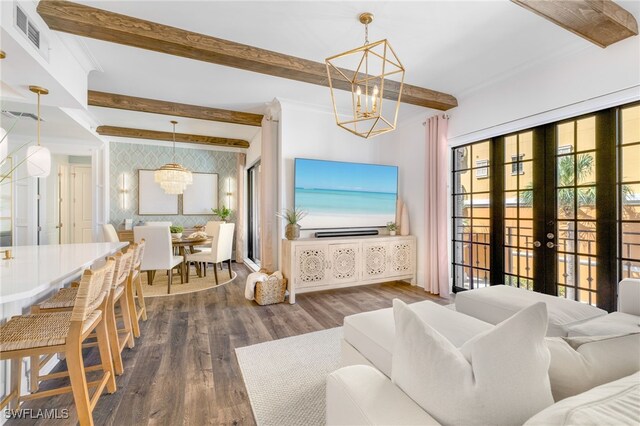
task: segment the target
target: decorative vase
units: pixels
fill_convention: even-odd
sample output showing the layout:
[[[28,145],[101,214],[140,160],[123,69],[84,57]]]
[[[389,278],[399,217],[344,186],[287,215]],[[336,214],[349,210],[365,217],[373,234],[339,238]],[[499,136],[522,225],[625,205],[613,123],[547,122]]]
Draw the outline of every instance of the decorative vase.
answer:
[[[287,224],[285,228],[285,237],[289,240],[294,240],[300,237],[300,226],[297,224]]]
[[[402,210],[400,225],[400,235],[404,236],[408,236],[410,234],[409,217],[409,213],[406,204],[404,204]]]
[[[397,199],[396,210],[396,215],[395,222],[398,228],[398,230],[401,226],[401,220],[402,212],[404,204],[402,200],[399,198]]]
[[[391,236],[395,236],[396,234],[396,230],[391,230],[390,232],[389,230],[389,235]]]
[[[181,232],[179,233],[171,233],[171,235],[172,237],[177,239],[181,238],[183,234]]]

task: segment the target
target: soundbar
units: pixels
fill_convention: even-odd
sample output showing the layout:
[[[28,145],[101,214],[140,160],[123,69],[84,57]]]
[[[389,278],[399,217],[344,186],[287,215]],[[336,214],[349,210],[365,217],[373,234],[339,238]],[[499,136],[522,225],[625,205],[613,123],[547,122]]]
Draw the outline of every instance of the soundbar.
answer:
[[[378,230],[373,229],[369,230],[357,230],[335,231],[324,231],[316,232],[315,235],[316,238],[339,237],[362,236],[374,236],[379,234]]]

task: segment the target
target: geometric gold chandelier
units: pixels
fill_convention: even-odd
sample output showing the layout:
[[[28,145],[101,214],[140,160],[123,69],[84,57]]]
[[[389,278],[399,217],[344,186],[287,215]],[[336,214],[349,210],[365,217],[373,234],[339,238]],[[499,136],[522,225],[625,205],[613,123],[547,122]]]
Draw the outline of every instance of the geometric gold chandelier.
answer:
[[[358,19],[365,27],[365,41],[363,46],[330,57],[325,60],[335,117],[337,125],[348,131],[364,138],[370,138],[394,130],[396,126],[404,79],[405,70],[391,46],[386,39],[371,43],[368,39],[368,26],[373,20],[373,13],[362,13]],[[349,110],[348,114],[342,112]]]
[[[154,181],[159,184],[166,194],[178,195],[183,193],[187,185],[192,184],[193,180],[192,173],[181,165],[176,163],[175,148],[175,127],[178,121],[171,121],[173,128],[173,162],[165,164],[154,172]]]

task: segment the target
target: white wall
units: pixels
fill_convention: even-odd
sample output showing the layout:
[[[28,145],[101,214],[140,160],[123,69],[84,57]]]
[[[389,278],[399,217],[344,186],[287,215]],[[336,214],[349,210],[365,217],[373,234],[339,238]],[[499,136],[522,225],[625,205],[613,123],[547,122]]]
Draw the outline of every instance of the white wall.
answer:
[[[254,165],[260,158],[261,154],[261,146],[262,132],[258,132],[250,142],[250,146],[246,151],[246,165],[245,169],[247,169]]]
[[[407,207],[409,212],[410,234],[417,236],[417,285],[424,287],[425,228],[424,217],[424,167],[425,147],[424,128],[423,123],[427,115],[426,111],[402,121],[394,132],[372,139],[368,142],[373,148],[375,157],[382,163],[398,165],[399,169],[399,190],[398,197]]]
[[[635,36],[603,49],[585,42],[585,48],[579,52],[549,61],[507,77],[501,81],[458,98],[460,106],[450,111],[449,141],[453,144],[466,143],[522,129],[605,108],[640,98],[640,37]]]

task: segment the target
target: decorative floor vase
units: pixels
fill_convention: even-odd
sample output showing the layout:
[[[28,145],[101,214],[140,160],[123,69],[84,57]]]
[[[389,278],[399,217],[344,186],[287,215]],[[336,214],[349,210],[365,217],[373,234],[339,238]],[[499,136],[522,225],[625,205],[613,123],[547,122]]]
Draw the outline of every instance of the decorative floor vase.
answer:
[[[400,223],[400,235],[404,236],[408,236],[410,234],[409,219],[409,213],[406,204],[404,204],[402,208],[402,211]]]
[[[297,224],[287,224],[285,228],[285,237],[289,240],[294,240],[300,237],[300,226]]]
[[[401,226],[401,218],[404,204],[402,200],[399,197],[397,200],[396,211],[396,215],[395,222],[398,228],[402,227]]]

